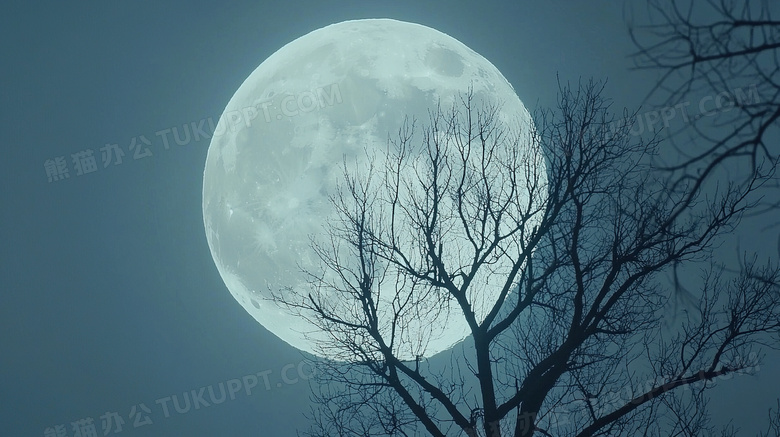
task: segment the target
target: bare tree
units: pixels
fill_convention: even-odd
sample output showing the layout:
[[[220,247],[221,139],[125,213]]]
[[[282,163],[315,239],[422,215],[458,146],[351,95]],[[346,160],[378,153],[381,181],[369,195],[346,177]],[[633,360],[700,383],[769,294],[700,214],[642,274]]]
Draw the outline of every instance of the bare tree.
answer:
[[[741,216],[755,207],[750,196],[769,175],[760,171],[708,193],[703,189],[709,174],[679,177],[652,166],[659,142],[630,135],[633,116],[616,123],[599,84],[589,83],[574,91],[562,86],[557,109],[538,113],[536,129],[515,130],[499,122],[500,108],[476,104],[470,93],[450,108],[439,108],[421,129],[411,122],[389,143],[387,152],[368,160],[372,164],[355,169],[345,165],[345,183],[332,200],[339,214],[326,241],[314,242],[324,270],[309,273],[311,288],[278,293],[274,299],[330,335],[320,345],[322,353],[341,359],[318,361],[314,436],[373,436],[450,435],[489,436],[698,435],[709,430],[704,392],[715,383],[755,368],[763,347],[775,347],[780,329],[780,270],[775,266],[747,258],[745,270],[734,276],[713,267],[702,272],[696,308],[671,331],[659,327],[672,292],[660,278],[676,264],[706,261],[721,236],[737,227]],[[442,325],[457,319],[465,320],[471,335],[463,346],[442,355],[451,359],[426,360],[426,347]]]
[[[630,24],[630,32],[637,50],[634,56],[637,68],[658,71],[661,75],[656,87],[651,90],[648,100],[659,96],[661,109],[668,114],[693,104],[698,98],[700,114],[685,118],[686,125],[671,134],[671,138],[683,158],[667,168],[672,172],[690,173],[726,168],[732,173],[737,172],[742,162],[742,175],[747,175],[759,168],[777,168],[780,151],[777,146],[780,111],[780,21],[775,18],[780,11],[780,3],[764,0],[741,2],[722,0],[691,1],[685,0],[654,0],[648,3],[649,14],[645,24]],[[770,223],[761,230],[766,231],[780,226],[775,214],[780,208],[780,183],[776,177],[765,181],[760,200],[748,215],[761,216]],[[780,411],[770,418],[768,430],[761,436],[780,435],[778,420]],[[711,111],[703,111],[704,100],[724,99]],[[780,231],[776,240],[776,250],[780,256]]]

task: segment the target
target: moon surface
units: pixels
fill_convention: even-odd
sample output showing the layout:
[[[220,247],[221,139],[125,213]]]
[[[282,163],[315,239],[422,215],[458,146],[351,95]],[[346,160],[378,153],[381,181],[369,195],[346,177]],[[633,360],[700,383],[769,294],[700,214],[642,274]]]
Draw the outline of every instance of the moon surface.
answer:
[[[367,150],[385,151],[388,137],[396,136],[406,117],[416,117],[419,123],[428,121],[428,112],[441,103],[444,109],[472,87],[476,101],[502,105],[498,121],[507,125],[521,123],[532,126],[530,115],[507,80],[490,62],[452,37],[425,26],[387,19],[345,21],[319,29],[288,43],[257,67],[234,94],[218,123],[208,151],[203,180],[203,218],[208,243],[217,268],[231,294],[260,324],[284,341],[301,350],[317,355],[317,343],[329,338],[309,322],[268,301],[269,290],[304,289],[309,286],[302,270],[315,272],[322,267],[310,244],[324,237],[325,223],[336,216],[328,197],[341,182],[344,162],[360,163]],[[450,348],[470,334],[467,324],[454,305],[452,317],[433,320],[410,320],[407,336],[422,335],[423,350],[399,351],[400,356],[432,355]],[[484,287],[478,300],[488,302],[499,293],[494,287]],[[484,309],[476,305],[475,313],[484,318]]]

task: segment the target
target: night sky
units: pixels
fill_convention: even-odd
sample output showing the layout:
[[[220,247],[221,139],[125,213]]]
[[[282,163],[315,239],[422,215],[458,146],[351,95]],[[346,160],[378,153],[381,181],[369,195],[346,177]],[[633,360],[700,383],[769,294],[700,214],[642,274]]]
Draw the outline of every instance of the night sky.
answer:
[[[100,436],[107,421],[120,436],[293,436],[307,427],[309,369],[302,354],[266,331],[230,296],[215,267],[204,234],[201,205],[203,169],[210,139],[193,134],[193,124],[208,132],[245,78],[267,57],[287,43],[315,29],[348,19],[391,18],[426,25],[456,38],[491,61],[501,71],[530,110],[554,104],[560,81],[609,79],[604,95],[614,100],[614,109],[637,108],[654,82],[655,72],[630,70],[633,47],[627,32],[628,3],[603,1],[378,2],[374,1],[218,2],[6,2],[0,15],[0,90],[0,119],[4,134],[0,176],[2,251],[0,267],[0,397],[0,436],[41,436],[60,425],[69,437],[75,436],[71,423],[92,419]],[[769,354],[755,376],[738,376],[712,391],[711,409],[718,423],[733,420],[746,431],[761,429],[780,387],[778,355]],[[240,380],[241,388],[218,405],[174,405],[171,396],[236,385]],[[745,231],[742,246],[771,253],[776,237],[762,239]],[[68,175],[47,173],[47,165],[59,161],[68,168]],[[97,166],[74,165],[74,156],[88,157],[91,152]],[[175,141],[173,129],[191,134]],[[641,18],[641,5],[633,13]]]

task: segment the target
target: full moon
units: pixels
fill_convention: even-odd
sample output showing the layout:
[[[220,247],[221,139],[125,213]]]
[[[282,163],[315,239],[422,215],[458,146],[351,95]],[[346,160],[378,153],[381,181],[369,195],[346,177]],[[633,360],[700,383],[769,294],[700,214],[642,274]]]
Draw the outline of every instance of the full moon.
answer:
[[[342,182],[345,161],[359,164],[369,150],[384,151],[388,146],[388,137],[396,136],[405,120],[415,118],[420,123],[428,122],[430,110],[451,105],[471,89],[476,102],[500,105],[498,124],[532,126],[530,115],[507,80],[493,64],[452,37],[425,26],[388,19],[368,19],[338,23],[314,31],[287,44],[262,62],[246,79],[228,103],[215,130],[208,151],[203,180],[203,218],[208,244],[220,275],[233,297],[262,325],[285,342],[303,351],[317,354],[316,342],[327,338],[315,325],[268,300],[271,292],[309,287],[306,273],[321,269],[320,261],[312,247],[312,242],[324,237],[328,220],[336,213],[329,198]],[[416,329],[428,329],[424,357],[449,349],[471,333],[456,305],[448,319],[414,321],[409,328],[413,337]],[[480,301],[488,302],[499,293],[498,287],[487,287],[480,291]],[[484,309],[476,305],[476,314],[484,318]]]

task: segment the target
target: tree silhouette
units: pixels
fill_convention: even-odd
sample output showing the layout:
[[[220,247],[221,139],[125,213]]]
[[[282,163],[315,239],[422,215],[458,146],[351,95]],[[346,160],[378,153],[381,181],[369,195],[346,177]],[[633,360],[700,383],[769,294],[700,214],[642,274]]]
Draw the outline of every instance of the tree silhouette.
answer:
[[[779,4],[769,1],[738,2],[708,0],[698,2],[677,0],[649,1],[650,24],[629,27],[631,35],[638,50],[634,55],[637,68],[661,72],[660,80],[648,97],[660,97],[662,107],[675,108],[682,104],[690,105],[698,96],[700,105],[704,98],[725,97],[726,104],[711,113],[704,113],[691,119],[687,126],[672,134],[672,139],[678,146],[678,151],[687,150],[687,158],[669,167],[669,171],[692,172],[724,166],[733,173],[749,174],[757,168],[777,168],[779,153],[777,148],[780,111],[780,63],[778,56],[780,45],[780,22],[775,18],[780,11]],[[761,216],[765,223],[763,230],[777,229],[780,224],[775,214],[780,207],[780,183],[776,177],[764,183],[761,200],[748,215]],[[769,429],[761,436],[780,435],[780,408],[770,418]],[[780,231],[776,238],[776,251],[780,256]]]
[[[707,261],[721,236],[732,231],[755,204],[751,196],[770,175],[758,169],[746,178],[709,191],[710,173],[680,176],[653,166],[660,141],[630,135],[634,114],[614,120],[600,84],[591,82],[574,90],[561,86],[557,109],[537,113],[535,128],[513,129],[503,123],[500,108],[478,104],[470,92],[449,108],[439,107],[421,129],[412,120],[388,144],[387,152],[370,156],[369,166],[344,166],[344,183],[332,199],[339,218],[329,224],[329,239],[313,242],[323,271],[308,272],[311,287],[275,294],[274,299],[330,336],[319,344],[322,354],[340,359],[318,361],[313,436],[497,436],[694,435],[709,430],[704,392],[716,382],[756,369],[762,348],[773,345],[780,327],[779,268],[748,257],[743,271],[733,275],[714,267],[703,269],[695,308],[668,330],[660,326],[673,291],[664,279],[675,265]],[[465,319],[471,336],[460,346],[433,359],[425,359],[427,342],[456,318]]]

